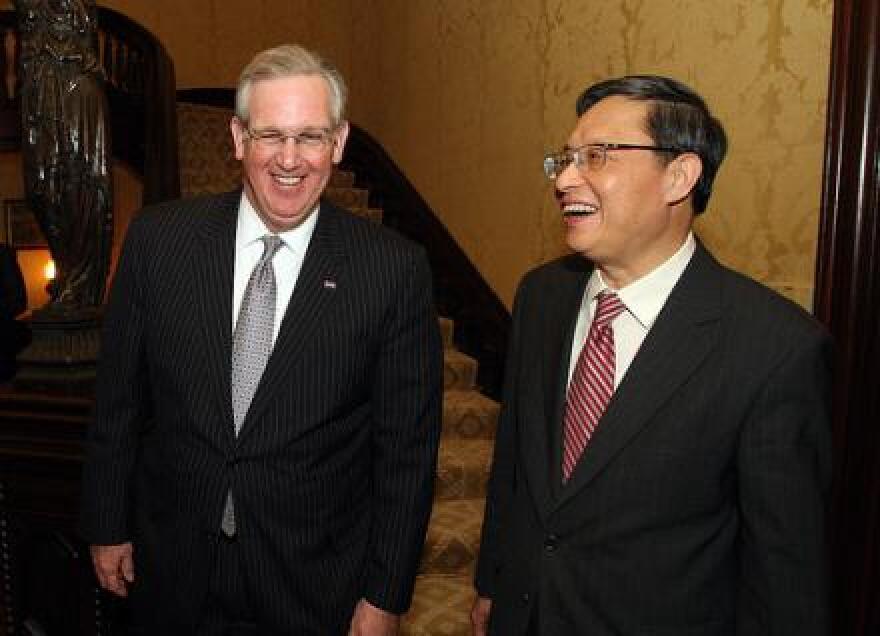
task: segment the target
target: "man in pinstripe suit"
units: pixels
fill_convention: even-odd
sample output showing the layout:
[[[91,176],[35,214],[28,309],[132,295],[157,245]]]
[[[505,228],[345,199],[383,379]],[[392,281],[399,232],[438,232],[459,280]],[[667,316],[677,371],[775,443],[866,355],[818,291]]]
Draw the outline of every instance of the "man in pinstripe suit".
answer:
[[[430,509],[440,420],[442,360],[428,266],[422,250],[381,227],[356,218],[320,199],[334,165],[340,161],[348,129],[343,117],[345,90],[340,74],[314,54],[289,45],[258,54],[241,75],[231,127],[236,155],[243,165],[244,191],[170,203],[143,211],[131,224],[107,308],[94,423],[89,433],[81,519],[101,586],[131,600],[135,634],[317,634],[392,635],[408,606]],[[239,340],[233,324],[246,311],[250,275],[269,258],[274,275],[272,347],[241,425],[233,425],[231,356]],[[282,239],[274,256],[262,257],[265,236]],[[234,524],[228,528],[223,520],[228,500],[234,503]]]

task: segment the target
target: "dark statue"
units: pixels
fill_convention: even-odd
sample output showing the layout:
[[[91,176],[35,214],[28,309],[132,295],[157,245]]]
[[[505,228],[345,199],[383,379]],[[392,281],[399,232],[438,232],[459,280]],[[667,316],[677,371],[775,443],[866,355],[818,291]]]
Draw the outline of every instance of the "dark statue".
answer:
[[[50,300],[45,310],[55,313],[77,315],[101,305],[109,266],[113,231],[108,111],[102,70],[98,62],[95,0],[16,0],[21,47],[19,75],[21,79],[23,156],[26,197],[46,238],[56,269],[56,278],[50,286]]]

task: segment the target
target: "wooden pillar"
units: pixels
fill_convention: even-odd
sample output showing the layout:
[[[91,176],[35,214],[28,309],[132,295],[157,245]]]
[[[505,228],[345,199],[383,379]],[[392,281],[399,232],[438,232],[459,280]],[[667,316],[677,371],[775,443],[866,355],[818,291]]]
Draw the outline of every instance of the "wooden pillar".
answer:
[[[834,411],[835,470],[831,512],[831,540],[835,621],[833,633],[837,636],[862,636],[880,634],[880,207],[880,11],[880,0],[835,0],[824,180],[816,279],[816,306],[818,318],[826,324],[836,340]]]

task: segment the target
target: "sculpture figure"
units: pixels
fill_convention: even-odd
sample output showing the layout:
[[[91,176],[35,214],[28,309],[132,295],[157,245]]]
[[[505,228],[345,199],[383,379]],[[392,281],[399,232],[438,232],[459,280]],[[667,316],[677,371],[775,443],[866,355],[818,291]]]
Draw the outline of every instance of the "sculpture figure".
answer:
[[[102,304],[112,244],[112,184],[109,164],[110,152],[107,102],[102,71],[98,62],[94,0],[16,0],[21,47],[19,74],[21,79],[23,156],[26,197],[47,240],[57,271],[46,309],[73,315]]]

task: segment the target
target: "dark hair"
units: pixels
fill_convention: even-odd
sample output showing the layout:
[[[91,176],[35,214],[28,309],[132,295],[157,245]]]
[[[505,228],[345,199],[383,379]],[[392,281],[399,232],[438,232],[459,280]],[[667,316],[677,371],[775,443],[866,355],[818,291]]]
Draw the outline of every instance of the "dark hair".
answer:
[[[601,100],[613,96],[621,96],[634,100],[652,102],[645,122],[646,130],[656,145],[676,149],[677,153],[692,152],[698,155],[702,162],[702,173],[693,191],[693,206],[696,214],[703,212],[708,204],[714,179],[727,150],[727,139],[722,125],[710,112],[704,100],[689,87],[675,80],[659,76],[637,75],[607,80],[590,86],[578,98],[576,108],[579,117]]]

